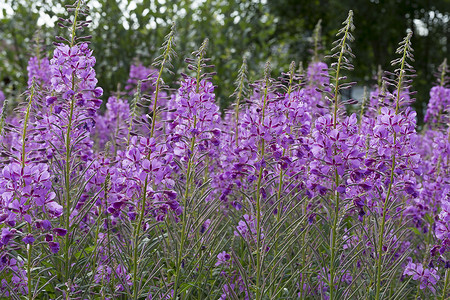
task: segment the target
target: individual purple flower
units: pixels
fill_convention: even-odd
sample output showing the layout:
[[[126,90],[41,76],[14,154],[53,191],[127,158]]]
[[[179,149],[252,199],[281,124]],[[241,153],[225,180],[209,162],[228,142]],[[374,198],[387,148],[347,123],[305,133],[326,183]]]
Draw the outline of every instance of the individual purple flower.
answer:
[[[35,240],[34,236],[32,234],[28,234],[21,240],[26,244],[33,244]]]
[[[52,241],[53,241],[53,235],[51,234],[46,234],[45,237],[45,241],[49,242]]]
[[[404,270],[403,275],[408,275],[412,276],[413,280],[420,281],[420,289],[428,288],[434,295],[436,292],[435,286],[440,277],[437,273],[437,270],[433,268],[424,268],[422,264],[420,263],[415,264],[410,260]]]
[[[58,98],[54,96],[50,96],[46,98],[46,103],[47,105],[51,105],[56,102]]]
[[[14,230],[10,230],[10,229],[5,227],[5,228],[2,229],[1,238],[1,240],[0,240],[3,245],[7,245],[9,242],[14,236]]]
[[[217,263],[216,261],[215,266],[225,265],[229,265],[230,263],[231,255],[224,251],[217,255]]]
[[[52,225],[50,221],[48,220],[41,220],[39,219],[35,221],[35,224],[36,228],[41,229],[47,231],[51,229],[52,227]]]
[[[67,229],[61,228],[54,228],[53,231],[55,233],[59,236],[65,236],[67,233]]]
[[[52,201],[48,203],[47,202],[46,207],[47,209],[50,214],[54,217],[59,217],[61,216],[63,212],[63,208],[61,205],[54,201]]]
[[[250,216],[247,214],[243,215],[244,220],[239,221],[239,223],[237,227],[236,226],[237,231],[234,231],[234,235],[239,237],[240,236],[249,241],[253,240],[256,241],[257,234],[256,219],[254,216]],[[263,239],[264,235],[261,231],[261,239]]]
[[[60,244],[57,242],[49,241],[48,244],[50,251],[55,254],[59,252],[60,248]]]

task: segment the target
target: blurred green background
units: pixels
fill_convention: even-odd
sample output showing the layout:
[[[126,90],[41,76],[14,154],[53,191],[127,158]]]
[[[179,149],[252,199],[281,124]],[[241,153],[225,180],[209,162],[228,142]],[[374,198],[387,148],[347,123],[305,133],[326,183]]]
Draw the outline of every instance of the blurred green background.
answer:
[[[337,32],[349,9],[354,10],[355,40],[352,46],[356,58],[352,61],[356,69],[348,76],[360,86],[374,84],[378,65],[385,70],[391,70],[390,61],[396,57],[395,52],[398,43],[405,36],[408,29],[413,31],[413,46],[415,52],[417,76],[414,81],[414,89],[418,91],[415,107],[421,120],[427,103],[429,90],[436,80],[434,74],[445,57],[449,58],[450,40],[450,0],[420,0],[415,1],[387,0],[272,0],[261,1],[187,0],[89,0],[88,5],[91,9],[92,24],[86,33],[92,35],[92,47],[97,60],[96,69],[100,85],[105,91],[104,100],[112,92],[125,85],[131,63],[138,61],[148,66],[158,54],[165,35],[169,32],[172,20],[177,24],[177,57],[173,63],[175,75],[166,74],[165,81],[175,88],[179,72],[187,72],[183,59],[199,47],[204,38],[210,38],[208,54],[216,68],[217,75],[212,79],[217,87],[218,99],[222,108],[229,106],[234,82],[243,57],[247,55],[250,79],[255,80],[262,76],[264,63],[269,59],[273,67],[272,76],[277,77],[281,71],[286,71],[292,60],[307,65],[311,58],[313,30],[318,20],[322,19],[322,55],[326,55]],[[0,88],[8,97],[23,92],[26,87],[26,67],[29,57],[39,50],[41,54],[50,56],[55,35],[68,36],[62,29],[54,25],[58,17],[68,17],[63,6],[74,1],[38,0],[3,0],[0,4]]]

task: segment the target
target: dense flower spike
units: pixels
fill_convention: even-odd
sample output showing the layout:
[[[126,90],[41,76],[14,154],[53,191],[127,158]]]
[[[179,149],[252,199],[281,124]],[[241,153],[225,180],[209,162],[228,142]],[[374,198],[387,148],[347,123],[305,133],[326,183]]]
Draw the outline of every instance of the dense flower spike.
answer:
[[[153,84],[157,81],[157,72],[155,69],[146,67],[141,64],[138,65],[131,65],[129,74],[129,78],[125,87],[125,89],[129,91],[130,95],[132,95],[136,92],[136,88],[138,83],[138,81],[142,81],[141,88],[141,93],[151,93],[154,88]]]
[[[54,91],[62,94],[62,99],[69,101],[74,97],[77,101],[77,105],[82,106],[86,105],[88,108],[97,109],[102,102],[96,99],[103,94],[102,88],[96,87],[97,81],[94,67],[96,60],[89,48],[87,43],[82,43],[73,47],[63,44],[58,45],[54,52],[53,58],[50,60],[52,77],[51,82]]]
[[[442,118],[444,113],[449,109],[450,105],[450,89],[442,86],[436,86],[431,89],[430,94],[430,99],[428,104],[427,111],[425,117],[425,122],[438,123],[443,122]]]
[[[28,74],[28,86],[30,87],[33,81],[33,79],[36,80],[39,85],[45,90],[49,89],[51,82],[51,77],[47,75],[49,75],[51,71],[50,68],[50,64],[49,60],[45,57],[41,58],[35,56],[30,58],[27,68]]]
[[[100,147],[103,148],[106,144],[109,141],[114,143],[114,150],[125,143],[128,133],[128,126],[131,116],[130,106],[125,99],[114,97],[110,97],[106,105],[106,112],[102,115],[98,115],[95,121],[95,136],[97,137]]]

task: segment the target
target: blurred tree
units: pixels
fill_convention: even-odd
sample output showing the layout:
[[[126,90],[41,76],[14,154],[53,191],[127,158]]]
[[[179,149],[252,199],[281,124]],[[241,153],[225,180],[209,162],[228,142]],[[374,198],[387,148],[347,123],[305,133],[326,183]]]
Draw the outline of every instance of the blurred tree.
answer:
[[[92,24],[88,31],[97,60],[96,68],[100,84],[105,90],[104,100],[112,92],[125,84],[131,64],[137,60],[148,66],[159,53],[159,48],[173,21],[177,24],[177,48],[178,58],[173,62],[175,75],[167,75],[166,82],[175,87],[179,72],[189,73],[183,60],[199,47],[204,38],[208,37],[210,41],[207,56],[211,57],[217,72],[213,79],[222,108],[228,106],[232,100],[228,97],[234,89],[233,84],[244,54],[247,58],[251,80],[259,78],[266,60],[270,60],[276,75],[287,68],[291,60],[308,63],[310,59],[313,30],[318,20],[322,19],[323,48],[328,50],[336,32],[349,9],[354,9],[356,30],[353,48],[356,55],[352,76],[362,84],[372,84],[378,65],[387,70],[391,70],[389,64],[398,43],[409,29],[414,31],[413,44],[417,61],[414,65],[418,74],[413,87],[419,91],[415,105],[421,121],[422,109],[428,101],[428,91],[434,81],[433,72],[444,58],[448,57],[450,21],[450,0],[364,0],[360,1],[344,0],[313,0],[309,1],[287,0],[268,1],[256,0],[90,0]],[[40,0],[4,0],[3,8],[11,6],[14,13],[9,15],[4,8],[0,25],[0,89],[22,92],[26,84],[26,62],[35,51],[32,42],[39,28],[41,41],[40,48],[43,54],[51,55],[50,49],[41,45],[51,45],[55,34],[62,34],[59,27],[49,27],[48,23],[56,22],[58,16],[65,15],[64,6],[74,1]],[[38,26],[39,18],[47,20],[42,26]]]
[[[39,14],[35,11],[31,11],[29,6],[24,2],[10,1],[11,8],[14,12],[14,16],[5,17],[0,20],[0,79],[1,77],[0,89],[5,89],[13,90],[22,89],[27,82],[26,73],[27,62],[29,58],[32,47],[37,36],[42,39],[45,38],[46,31],[42,31],[38,34],[36,31]],[[3,16],[7,15],[6,8],[3,8],[1,12]]]
[[[188,73],[183,59],[199,47],[204,38],[210,38],[208,54],[216,68],[217,74],[214,78],[214,82],[218,87],[218,98],[223,108],[230,103],[229,96],[234,89],[233,84],[244,53],[251,66],[250,70],[256,77],[260,76],[260,67],[266,59],[271,59],[271,47],[278,42],[274,34],[273,19],[269,13],[266,6],[258,2],[243,0],[239,1],[211,0],[206,1],[172,0],[161,1],[151,0],[134,1],[130,0],[92,0],[87,3],[91,8],[92,25],[88,30],[88,34],[92,35],[91,46],[97,58],[96,68],[100,84],[105,90],[104,99],[121,84],[123,86],[128,76],[130,64],[137,61],[149,66],[158,53],[164,37],[169,32],[172,21],[177,24],[177,49],[178,57],[174,62],[174,71]],[[63,6],[74,1],[39,0],[5,0],[5,7],[10,6],[15,14],[7,14],[5,9],[1,23],[0,38],[3,42],[0,49],[0,78],[3,83],[0,89],[9,86],[11,90],[18,92],[24,90],[26,82],[26,64],[28,59],[34,52],[29,45],[36,33],[38,27],[45,37],[44,44],[50,45],[54,34],[63,34],[58,27],[38,26],[39,17],[45,16],[47,20],[55,21],[57,16],[66,15]],[[176,74],[165,80],[172,83],[178,78]]]
[[[322,30],[326,48],[330,48],[330,43],[346,14],[351,8],[354,12],[354,21],[356,28],[354,33],[355,41],[352,46],[356,57],[353,62],[356,67],[351,77],[363,84],[374,84],[377,70],[379,65],[384,70],[391,70],[390,61],[396,57],[394,53],[399,41],[405,36],[408,29],[413,31],[412,45],[415,51],[416,61],[413,65],[418,73],[413,83],[413,88],[418,91],[417,99],[414,105],[418,113],[419,122],[423,120],[423,111],[428,101],[428,94],[431,87],[435,82],[434,73],[439,65],[448,55],[450,47],[450,0],[364,0],[360,1],[344,0],[316,0],[312,1],[280,0],[278,1],[269,1],[270,12],[277,18],[275,34],[282,37],[288,45],[290,55],[304,61],[308,60],[309,56],[305,50],[305,44],[302,40],[297,38],[298,35],[311,36],[314,26],[318,20],[322,18],[323,30]]]

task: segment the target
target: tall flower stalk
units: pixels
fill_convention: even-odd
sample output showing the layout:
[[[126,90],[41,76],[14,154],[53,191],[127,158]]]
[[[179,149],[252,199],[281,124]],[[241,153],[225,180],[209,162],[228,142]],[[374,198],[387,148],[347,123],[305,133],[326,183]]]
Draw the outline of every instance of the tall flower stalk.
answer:
[[[175,275],[174,291],[173,296],[175,300],[177,298],[181,272],[181,267],[183,259],[183,253],[187,236],[187,215],[192,212],[188,210],[189,199],[192,182],[194,176],[193,171],[193,159],[195,155],[196,135],[194,134],[191,139],[189,146],[189,152],[187,164],[185,189],[183,197],[182,225],[179,248],[177,252],[177,257]],[[196,57],[196,66],[190,67],[196,71],[195,90],[196,95],[200,92],[200,86],[203,75],[202,70],[207,67],[205,63],[206,59],[205,57],[208,44],[208,39],[205,39],[199,49],[192,54]],[[194,113],[192,128],[195,130],[197,129],[197,114]]]
[[[322,20],[320,19],[316,25],[313,34],[313,39],[314,43],[313,48],[313,62],[319,62],[320,60],[319,55],[319,51],[321,47],[321,37],[322,25],[321,27]]]
[[[139,286],[138,284],[140,280],[137,275],[138,271],[139,263],[139,241],[141,228],[143,224],[145,213],[147,200],[148,174],[145,179],[143,189],[142,196],[141,207],[139,211],[139,216],[136,225],[134,229],[133,244],[134,249],[133,256],[133,299],[139,299]]]
[[[333,90],[332,100],[333,102],[333,128],[336,129],[338,123],[340,100],[340,91],[347,88],[351,87],[352,83],[340,83],[347,77],[342,77],[340,73],[342,69],[353,70],[353,67],[348,59],[354,57],[350,47],[349,42],[354,40],[353,36],[351,32],[354,30],[353,19],[353,11],[350,10],[347,18],[343,23],[344,27],[338,31],[337,36],[342,36],[334,42],[335,46],[332,50],[333,54],[328,57],[336,59],[336,62],[331,65],[334,72],[334,80],[331,85]],[[336,246],[339,224],[340,198],[338,190],[340,183],[340,176],[336,167],[334,171],[334,182],[335,186],[334,197],[334,210],[333,219],[331,227],[330,244],[330,266],[329,270],[330,274],[330,280],[329,284],[330,288],[330,299],[333,300],[338,296],[336,294],[335,279],[337,275],[336,262],[337,254],[338,250]],[[336,149],[334,153],[336,155]]]
[[[409,32],[408,34],[400,44],[399,48],[395,51],[402,56],[398,59],[394,60],[391,65],[398,66],[397,72],[398,76],[396,82],[396,90],[397,92],[394,104],[395,106],[395,114],[397,115],[399,111],[402,91],[404,85],[409,82],[406,72],[412,69],[412,66],[408,63],[407,59],[413,60],[413,56],[412,52],[411,43],[412,32]],[[394,152],[392,156],[388,187],[385,198],[383,203],[381,225],[380,224],[376,267],[377,273],[376,282],[376,294],[375,299],[380,300],[381,291],[382,271],[381,266],[383,258],[383,245],[385,232],[386,220],[388,210],[388,206],[391,195],[394,182],[394,175],[396,164],[396,152]],[[394,144],[393,146],[395,150],[397,140],[397,132],[394,130],[393,137]]]
[[[72,262],[72,247],[73,229],[80,225],[75,223],[71,226],[72,211],[77,208],[78,203],[72,199],[74,190],[73,182],[78,180],[75,159],[86,160],[88,154],[80,153],[84,150],[90,152],[89,132],[93,125],[92,119],[101,103],[99,99],[103,92],[102,88],[96,87],[97,81],[94,68],[95,60],[85,40],[91,38],[77,36],[76,32],[91,23],[80,19],[88,14],[88,9],[84,4],[81,0],[72,5],[67,6],[68,10],[75,12],[72,20],[62,20],[61,27],[70,29],[70,38],[56,37],[61,43],[56,43],[56,48],[50,63],[52,78],[52,96],[47,98],[47,103],[52,108],[54,117],[57,123],[48,125],[60,131],[64,139],[52,144],[56,152],[61,155],[60,159],[64,186],[63,191],[65,240],[64,253],[64,267],[63,280],[67,287],[66,297],[69,297],[72,283],[70,270]],[[80,196],[77,192],[76,200]],[[64,100],[60,103],[58,99]]]
[[[65,262],[65,282],[68,282],[70,277],[70,268],[71,260],[69,256],[71,243],[70,236],[70,226],[71,204],[71,196],[70,177],[72,173],[71,166],[71,134],[73,118],[75,99],[75,94],[70,98],[69,109],[68,123],[67,125],[65,141],[65,151],[66,155],[65,160],[64,177],[66,197],[65,210],[65,227],[68,231],[65,238],[65,252],[64,256]],[[71,37],[69,45],[71,49],[75,44],[76,34],[76,30],[78,23],[78,17],[81,7],[83,1],[79,0],[76,4],[75,13],[74,18],[72,22]],[[76,87],[76,78],[74,72],[72,75],[72,91],[74,91]],[[69,299],[70,291],[70,286],[68,286],[67,295],[67,299]]]
[[[261,201],[262,195],[261,189],[262,185],[264,167],[265,151],[265,141],[262,137],[259,142],[260,143],[259,150],[260,158],[260,163],[256,191],[256,208],[255,212],[256,216],[256,253],[257,257],[256,274],[256,299],[261,300],[265,292],[261,290],[261,280],[262,266],[263,262],[262,259],[263,255],[261,247],[262,231],[262,205]],[[270,74],[271,70],[269,62],[267,62],[264,69],[264,91],[262,97],[262,109],[260,123],[263,125],[264,121],[270,83]]]
[[[152,117],[150,131],[150,140],[154,138],[156,122],[158,102],[158,97],[161,91],[162,83],[163,82],[162,77],[164,70],[168,70],[170,72],[172,58],[176,55],[174,50],[175,44],[175,24],[173,24],[170,33],[166,36],[162,48],[161,46],[162,54],[155,61],[154,65],[155,65],[160,67],[156,81],[156,87],[154,91],[154,95]],[[147,207],[149,184],[149,175],[147,174],[144,181],[141,205],[139,211],[139,216],[134,228],[133,241],[134,250],[133,253],[133,297],[135,300],[139,298],[139,284],[140,278],[138,278],[139,258],[139,242],[141,235],[141,229],[144,224],[143,224]],[[133,106],[133,114],[135,117],[138,102],[140,101],[141,95],[141,81],[138,82],[138,87]],[[132,121],[130,121],[129,136],[132,129]],[[151,151],[148,152],[147,159],[150,159]],[[148,80],[152,79],[152,74],[150,74]]]
[[[26,108],[23,125],[22,138],[21,161],[21,168],[24,169],[26,165],[27,156],[26,155],[26,144],[28,124],[30,119],[30,113],[33,102],[35,95],[36,84],[33,78],[30,89],[30,94],[28,97],[29,100]],[[32,260],[33,242],[29,242],[31,243],[27,243],[27,271],[28,299],[31,300],[33,299],[33,287],[32,264]],[[32,235],[32,227],[31,223],[27,222],[28,234]]]
[[[282,197],[283,185],[284,173],[283,168],[280,167],[280,173],[278,182],[277,201],[279,201],[276,218],[278,224],[280,222],[283,206],[281,199]],[[295,82],[294,84],[295,74],[295,63],[293,60],[290,65],[289,70],[288,77],[289,75],[287,90],[286,95],[290,102],[291,94],[294,90]],[[283,149],[283,154],[282,152],[283,158],[286,154],[286,149]],[[277,240],[278,238],[278,232],[277,234]],[[278,246],[277,244],[276,247]]]

